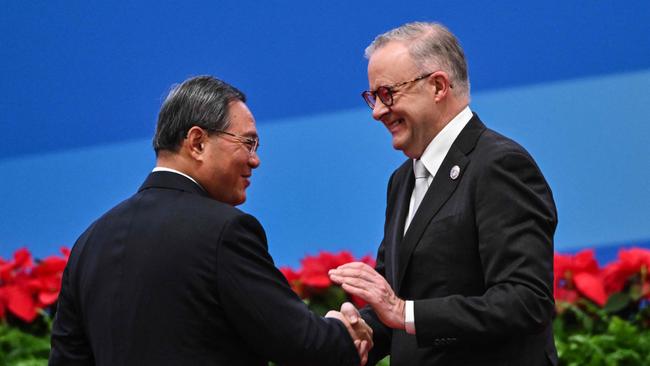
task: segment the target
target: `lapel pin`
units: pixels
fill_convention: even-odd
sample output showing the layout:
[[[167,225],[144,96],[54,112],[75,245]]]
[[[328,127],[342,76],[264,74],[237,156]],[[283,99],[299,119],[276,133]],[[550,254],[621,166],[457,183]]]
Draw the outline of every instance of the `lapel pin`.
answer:
[[[450,173],[450,177],[452,180],[456,180],[458,178],[460,171],[460,169],[458,165],[454,165],[451,169]]]

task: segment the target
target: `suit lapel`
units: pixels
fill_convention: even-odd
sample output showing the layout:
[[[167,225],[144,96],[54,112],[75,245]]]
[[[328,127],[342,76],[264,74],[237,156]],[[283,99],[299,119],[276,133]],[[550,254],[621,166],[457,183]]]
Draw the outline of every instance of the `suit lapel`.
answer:
[[[475,146],[479,136],[486,129],[475,114],[452,145],[446,157],[438,170],[409,227],[402,240],[397,254],[398,258],[398,275],[395,290],[399,290],[412,255],[428,225],[451,196],[459,184],[470,161],[467,155]],[[457,165],[460,169],[459,176],[455,179],[450,178],[450,170]],[[402,218],[402,229],[404,222]]]

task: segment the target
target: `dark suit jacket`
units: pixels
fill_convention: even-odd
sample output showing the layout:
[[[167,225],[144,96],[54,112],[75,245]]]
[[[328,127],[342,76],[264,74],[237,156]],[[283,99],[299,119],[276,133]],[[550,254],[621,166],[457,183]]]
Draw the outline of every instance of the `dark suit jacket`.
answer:
[[[557,217],[551,190],[533,159],[521,146],[489,129],[474,115],[453,144],[444,160],[405,235],[403,230],[414,182],[411,159],[394,172],[389,182],[384,237],[378,253],[377,266],[400,298],[414,301],[416,335],[385,328],[370,309],[365,309],[364,316],[375,330],[375,348],[372,353],[372,363],[390,351],[392,365],[506,365],[531,366],[557,364],[551,325],[554,308],[552,288],[553,240]],[[453,166],[460,167],[460,175],[454,180],[449,173]]]
[[[358,365],[359,360],[349,335],[340,321],[322,318],[310,312],[305,305],[292,291],[269,255],[264,230],[255,218],[235,208],[209,198],[201,188],[183,176],[167,172],[151,173],[136,195],[111,210],[91,225],[75,244],[65,272],[52,334],[50,365],[184,365],[266,365],[269,359],[283,364]]]

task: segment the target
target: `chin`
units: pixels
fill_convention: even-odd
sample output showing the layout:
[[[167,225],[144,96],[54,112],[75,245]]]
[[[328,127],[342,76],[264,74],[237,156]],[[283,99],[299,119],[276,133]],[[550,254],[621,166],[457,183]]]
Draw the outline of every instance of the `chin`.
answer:
[[[393,138],[392,143],[392,147],[396,150],[403,150],[403,143],[398,139]]]
[[[408,146],[404,146],[403,144],[399,144],[399,145],[394,144],[393,146],[395,150],[399,150],[400,151],[407,157],[411,159],[419,159],[422,153],[418,154],[417,152],[413,151],[413,149]]]
[[[246,195],[245,194],[239,197],[237,197],[234,201],[236,202],[232,205],[234,206],[237,206],[242,204],[245,203],[246,199]]]
[[[394,149],[400,151],[406,155],[406,156],[411,157],[411,156],[409,153],[408,147],[404,146],[404,144],[400,143],[394,143],[393,146]]]

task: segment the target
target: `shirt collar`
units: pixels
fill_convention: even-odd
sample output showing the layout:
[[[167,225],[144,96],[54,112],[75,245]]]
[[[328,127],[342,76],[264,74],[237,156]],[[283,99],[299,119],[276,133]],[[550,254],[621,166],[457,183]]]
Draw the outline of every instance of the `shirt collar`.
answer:
[[[425,149],[420,159],[431,175],[430,180],[435,176],[451,146],[473,115],[468,105],[463,110],[450,121],[434,138]],[[415,158],[413,162],[415,164]]]
[[[183,176],[187,178],[193,182],[197,185],[202,189],[204,188],[194,179],[188,175],[174,169],[169,168],[160,166],[156,166],[152,171],[153,172],[159,172],[161,171],[175,173]]]

